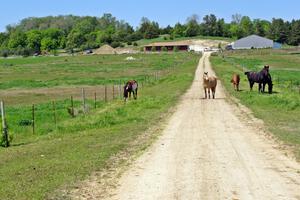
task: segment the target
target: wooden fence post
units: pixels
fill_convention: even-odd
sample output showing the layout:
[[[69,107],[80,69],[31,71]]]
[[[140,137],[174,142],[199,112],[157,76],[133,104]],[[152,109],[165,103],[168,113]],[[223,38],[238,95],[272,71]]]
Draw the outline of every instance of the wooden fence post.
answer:
[[[2,100],[0,106],[1,111],[2,125],[2,131],[4,142],[4,147],[9,147],[10,143],[9,145],[8,134],[8,130],[6,122],[5,114],[5,110],[4,103]]]
[[[115,95],[115,91],[114,84],[112,86],[112,95],[113,95],[112,99],[114,99]]]
[[[105,102],[107,102],[107,85],[105,85]]]
[[[56,108],[55,101],[52,101],[53,110],[53,114],[54,120],[55,128],[57,128],[57,121]]]
[[[71,116],[74,117],[75,117],[74,112],[74,107],[73,96],[71,96]]]
[[[94,96],[94,107],[96,110],[97,106],[97,93],[95,91]]]
[[[35,106],[33,103],[32,108],[32,131],[34,135],[35,133]]]
[[[85,90],[86,89],[82,88],[82,103],[83,109],[83,113],[86,113],[86,101],[85,94]]]

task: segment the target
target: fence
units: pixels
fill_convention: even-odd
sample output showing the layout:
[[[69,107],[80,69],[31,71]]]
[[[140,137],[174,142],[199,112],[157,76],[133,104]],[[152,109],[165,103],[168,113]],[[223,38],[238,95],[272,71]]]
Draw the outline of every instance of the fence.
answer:
[[[63,122],[74,117],[87,114],[91,111],[105,106],[105,104],[114,100],[123,98],[123,86],[126,82],[124,80],[114,81],[108,81],[112,84],[102,85],[93,91],[89,88],[83,88],[77,92],[77,95],[71,95],[69,99],[61,100],[52,100],[51,102],[40,104],[33,104],[29,106],[18,106],[8,107],[4,111],[4,104],[2,101],[3,108],[1,111],[2,126],[1,127],[3,135],[2,143],[1,145],[7,147],[9,146],[9,139],[8,132],[15,134],[30,135],[44,135],[50,132],[57,131],[64,126]],[[139,84],[139,90],[148,85],[156,83],[163,77],[167,76],[170,72],[174,70],[174,66],[163,70],[154,72],[148,75],[141,77],[137,80]]]

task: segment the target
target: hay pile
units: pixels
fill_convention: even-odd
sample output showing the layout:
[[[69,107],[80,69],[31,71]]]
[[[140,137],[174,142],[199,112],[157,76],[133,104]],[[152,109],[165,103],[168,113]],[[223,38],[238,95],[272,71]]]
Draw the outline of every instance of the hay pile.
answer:
[[[102,46],[96,50],[95,49],[94,54],[102,55],[105,54],[116,54],[116,52],[114,48],[113,48],[109,45],[104,45]]]

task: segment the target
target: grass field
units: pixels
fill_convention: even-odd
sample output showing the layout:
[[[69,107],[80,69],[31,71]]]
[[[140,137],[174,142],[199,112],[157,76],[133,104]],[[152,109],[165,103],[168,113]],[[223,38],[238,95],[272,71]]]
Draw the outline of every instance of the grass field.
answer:
[[[69,103],[69,99],[57,101],[57,113],[59,120],[57,127],[54,126],[51,111],[51,103],[42,101],[36,105],[41,114],[37,123],[42,128],[37,128],[36,135],[32,135],[29,127],[16,127],[22,116],[26,115],[30,118],[30,98],[23,100],[29,103],[21,107],[15,103],[8,106],[7,109],[9,127],[14,135],[14,139],[10,148],[0,148],[0,199],[44,199],[60,193],[57,189],[68,189],[74,186],[76,182],[84,179],[94,171],[99,171],[104,168],[108,168],[107,161],[120,152],[134,147],[134,151],[130,155],[142,150],[159,134],[155,131],[143,140],[137,140],[151,127],[158,127],[158,121],[163,121],[163,118],[176,103],[181,95],[190,85],[193,79],[195,70],[200,56],[183,52],[176,54],[133,55],[139,59],[135,62],[128,62],[124,60],[126,56],[88,56],[63,58],[59,57],[48,58],[31,58],[0,61],[2,91],[13,90],[32,90],[63,85],[71,87],[75,84],[93,85],[106,83],[111,79],[139,78],[157,70],[172,69],[157,80],[145,83],[139,93],[139,99],[135,101],[130,101],[125,105],[123,101],[119,99],[112,100],[108,102],[99,102],[96,109],[92,109],[87,115],[82,114],[73,119],[68,116],[64,105]],[[17,110],[22,111],[22,115],[13,115]],[[133,141],[141,141],[137,144],[133,145]],[[16,124],[9,124],[12,120]],[[20,85],[14,82],[19,80]],[[31,75],[35,80],[31,81]],[[76,101],[77,106],[81,103]]]
[[[212,64],[218,76],[223,82],[228,92],[239,100],[253,111],[255,116],[263,120],[270,132],[272,132],[275,136],[293,149],[297,158],[300,159],[300,93],[299,89],[300,77],[300,54],[291,54],[285,51],[277,50],[250,50],[248,51],[240,51],[228,52],[224,54],[225,58],[224,59],[220,56],[215,56],[211,57]],[[258,94],[257,84],[256,83],[251,93],[249,90],[249,86],[247,78],[244,74],[244,71],[251,70],[259,71],[265,64],[269,64],[274,86],[274,93],[270,95],[268,94]],[[241,75],[241,92],[235,92],[230,82],[231,76],[234,72]]]
[[[172,39],[174,40],[167,39],[169,40],[165,40],[164,37],[169,38],[169,36],[167,35],[161,35],[160,37],[152,39],[144,39],[140,40],[137,42],[139,46],[141,46],[156,42],[170,42],[175,41],[192,40],[196,40],[194,39],[203,40],[220,40],[230,42],[231,42],[235,39],[229,38],[220,37],[204,36],[186,37],[182,37]]]

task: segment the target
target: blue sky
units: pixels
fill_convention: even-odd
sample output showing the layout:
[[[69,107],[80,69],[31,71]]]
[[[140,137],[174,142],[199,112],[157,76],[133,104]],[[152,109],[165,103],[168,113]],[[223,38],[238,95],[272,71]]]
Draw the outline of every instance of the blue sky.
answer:
[[[92,16],[101,16],[105,13],[111,13],[119,19],[123,19],[135,27],[139,25],[140,19],[144,16],[152,20],[159,22],[160,25],[165,26],[169,24],[173,25],[177,22],[185,22],[186,18],[194,14],[199,15],[200,19],[207,14],[214,13],[218,18],[223,18],[227,21],[231,21],[231,15],[237,13],[248,16],[252,18],[258,18],[270,20],[272,17],[281,18],[287,20],[296,19],[300,19],[300,0],[285,0],[283,1],[269,0],[185,0],[178,1],[172,0],[86,0],[3,0],[0,5],[0,31],[4,31],[7,24],[15,24],[25,17],[37,17],[53,15],[61,15],[70,14],[83,16],[87,15]]]

